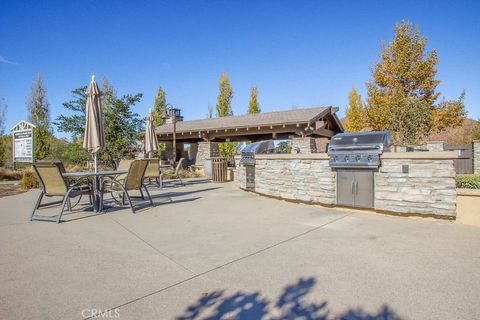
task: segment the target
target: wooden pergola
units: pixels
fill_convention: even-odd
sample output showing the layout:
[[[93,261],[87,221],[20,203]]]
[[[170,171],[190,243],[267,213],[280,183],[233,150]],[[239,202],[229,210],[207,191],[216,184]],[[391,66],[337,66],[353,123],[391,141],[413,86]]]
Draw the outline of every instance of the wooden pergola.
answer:
[[[295,109],[284,111],[262,113],[187,121],[176,122],[176,140],[181,143],[194,143],[204,141],[218,142],[231,141],[258,141],[268,139],[286,139],[297,137],[330,138],[337,133],[345,131],[340,120],[336,115],[338,108],[330,107],[317,107],[313,108]],[[159,141],[166,142],[173,140],[173,124],[166,124],[155,128]]]

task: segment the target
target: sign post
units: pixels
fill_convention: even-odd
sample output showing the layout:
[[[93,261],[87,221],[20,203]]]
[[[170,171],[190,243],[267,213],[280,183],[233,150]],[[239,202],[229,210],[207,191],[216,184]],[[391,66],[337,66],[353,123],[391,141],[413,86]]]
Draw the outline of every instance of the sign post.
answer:
[[[12,150],[14,170],[15,169],[18,162],[23,163],[32,163],[35,161],[34,156],[34,130],[36,126],[26,121],[23,120],[18,123],[11,129],[12,135],[13,150]]]

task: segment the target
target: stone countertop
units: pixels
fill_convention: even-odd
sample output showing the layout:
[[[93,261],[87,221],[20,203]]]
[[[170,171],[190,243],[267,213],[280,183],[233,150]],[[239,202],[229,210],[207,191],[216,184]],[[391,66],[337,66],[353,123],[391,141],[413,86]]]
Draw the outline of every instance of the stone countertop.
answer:
[[[442,151],[440,152],[386,152],[381,155],[382,159],[445,159],[455,159],[459,157],[458,153],[455,151]],[[314,153],[310,154],[261,154],[255,155],[256,159],[264,160],[291,159],[311,159],[328,160],[329,158],[328,153]]]
[[[480,197],[480,189],[471,189],[457,188],[456,191],[457,191],[457,195],[466,196]]]
[[[438,159],[455,159],[459,158],[458,152],[454,151],[440,151],[438,152],[386,152],[381,155],[382,160],[383,159]]]

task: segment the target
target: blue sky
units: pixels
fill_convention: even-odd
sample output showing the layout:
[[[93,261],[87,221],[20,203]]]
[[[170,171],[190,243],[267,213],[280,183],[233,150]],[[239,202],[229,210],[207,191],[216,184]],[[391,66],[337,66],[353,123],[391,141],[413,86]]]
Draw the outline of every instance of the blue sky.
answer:
[[[161,84],[167,93],[167,101],[182,109],[185,119],[205,118],[209,104],[214,107],[218,90],[217,84],[220,73],[228,72],[234,90],[233,109],[235,115],[247,112],[250,86],[258,86],[261,109],[267,111],[322,105],[340,106],[341,117],[347,104],[348,91],[354,86],[365,96],[365,83],[370,77],[370,68],[378,59],[381,41],[392,39],[394,23],[404,19],[413,22],[429,40],[428,47],[437,49],[440,61],[437,77],[442,82],[437,89],[448,99],[456,99],[465,88],[467,109],[471,118],[480,118],[480,1],[152,1],[17,1],[1,0],[0,5],[0,95],[8,103],[7,130],[18,121],[27,118],[26,101],[34,74],[41,72],[44,76],[52,119],[66,112],[61,104],[71,98],[70,90],[88,84],[92,73],[98,78],[107,77],[120,94],[141,92],[145,95],[135,111],[143,115],[152,106],[157,87]]]

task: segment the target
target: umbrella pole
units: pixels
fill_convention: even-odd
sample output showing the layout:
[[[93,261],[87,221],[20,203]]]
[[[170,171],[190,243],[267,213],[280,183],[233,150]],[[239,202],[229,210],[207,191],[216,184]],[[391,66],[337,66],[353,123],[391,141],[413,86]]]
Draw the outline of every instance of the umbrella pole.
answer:
[[[97,212],[99,211],[98,196],[98,183],[97,176],[94,176],[93,179],[93,211]],[[97,167],[97,155],[96,151],[93,155],[93,167],[96,174],[98,172]]]

